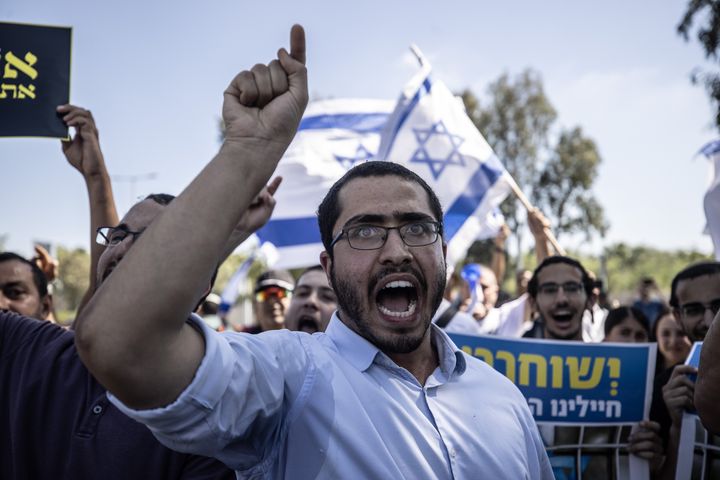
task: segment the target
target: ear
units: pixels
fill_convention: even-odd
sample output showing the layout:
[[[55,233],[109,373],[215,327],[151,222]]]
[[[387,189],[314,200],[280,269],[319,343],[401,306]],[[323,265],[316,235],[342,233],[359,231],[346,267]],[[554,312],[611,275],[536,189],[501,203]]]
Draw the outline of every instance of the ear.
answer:
[[[672,307],[672,312],[678,324],[684,333],[687,335],[688,331],[683,320],[680,309],[676,307]]]
[[[529,305],[532,310],[533,311],[537,312],[537,305],[534,298],[528,293],[527,296],[527,301]]]
[[[332,269],[332,260],[326,250],[320,253],[320,263],[326,275],[329,286],[333,287],[330,273]]]
[[[43,319],[48,319],[53,311],[53,300],[52,295],[48,293],[41,301],[42,305],[42,315]]]
[[[447,244],[443,239],[442,246],[443,257],[446,261],[447,259]]]

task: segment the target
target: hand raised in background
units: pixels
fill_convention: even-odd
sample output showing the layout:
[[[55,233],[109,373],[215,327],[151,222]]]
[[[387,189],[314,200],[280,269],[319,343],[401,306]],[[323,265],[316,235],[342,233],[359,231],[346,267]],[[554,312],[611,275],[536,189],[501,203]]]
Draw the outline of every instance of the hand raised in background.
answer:
[[[283,178],[279,176],[273,179],[269,184],[260,191],[248,208],[243,214],[235,227],[231,233],[221,258],[225,259],[233,252],[235,248],[248,238],[252,234],[265,225],[271,216],[276,204],[274,194],[277,190]]]
[[[86,178],[98,175],[106,174],[103,155],[99,143],[99,134],[92,115],[90,111],[74,105],[67,104],[57,107],[57,111],[63,115],[62,120],[70,127],[75,127],[76,133],[70,141],[62,141],[62,149],[68,162]]]

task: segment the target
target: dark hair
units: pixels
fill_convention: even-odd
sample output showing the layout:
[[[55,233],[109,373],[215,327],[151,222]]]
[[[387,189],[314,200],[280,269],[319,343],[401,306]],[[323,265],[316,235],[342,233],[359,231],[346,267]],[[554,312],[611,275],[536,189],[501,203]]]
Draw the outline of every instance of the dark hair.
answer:
[[[650,341],[657,342],[658,335],[657,334],[661,318],[669,314],[672,315],[677,323],[677,319],[675,318],[673,313],[667,306],[663,305],[652,326],[650,337]]]
[[[175,196],[170,194],[160,193],[153,193],[146,196],[143,200],[152,200],[156,203],[165,206],[167,205],[175,199]]]
[[[29,266],[32,272],[34,283],[38,291],[40,298],[45,298],[48,294],[48,281],[41,269],[33,262],[19,255],[12,252],[0,252],[0,263],[13,260],[18,261]]]
[[[437,196],[426,182],[414,172],[399,164],[385,161],[369,161],[357,165],[344,174],[339,180],[334,183],[322,201],[318,209],[318,220],[322,244],[332,260],[333,254],[330,245],[332,241],[333,228],[340,214],[341,208],[338,197],[341,190],[347,183],[357,178],[395,176],[407,181],[419,184],[427,193],[431,210],[436,219],[441,225],[441,233],[442,235],[443,216],[442,207]]]
[[[675,308],[679,308],[679,304],[677,296],[677,287],[680,281],[684,280],[688,280],[707,275],[720,274],[720,262],[702,262],[691,265],[682,270],[673,278],[671,286],[670,305]]]
[[[581,273],[583,287],[588,298],[591,296],[594,286],[594,281],[580,262],[572,258],[564,256],[557,255],[555,256],[546,257],[536,268],[528,284],[528,293],[533,299],[536,298],[539,285],[538,284],[539,280],[538,279],[539,273],[546,267],[555,264],[563,263],[569,265],[578,269]]]
[[[628,318],[632,318],[642,325],[649,338],[650,336],[650,327],[648,319],[639,309],[627,306],[622,306],[617,308],[616,308],[609,311],[604,324],[604,330],[605,336],[608,336],[613,328]]]
[[[323,273],[324,273],[324,270],[321,265],[318,264],[305,268],[301,273],[300,273],[295,281],[295,283],[296,287],[302,277],[306,274],[313,271],[319,271]]]

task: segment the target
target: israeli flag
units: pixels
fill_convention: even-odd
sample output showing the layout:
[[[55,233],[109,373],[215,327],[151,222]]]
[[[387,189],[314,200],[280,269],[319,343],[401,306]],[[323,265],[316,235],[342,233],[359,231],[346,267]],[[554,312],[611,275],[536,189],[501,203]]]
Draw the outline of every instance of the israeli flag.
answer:
[[[720,140],[715,140],[703,146],[699,153],[703,154],[706,158],[712,161],[710,186],[704,196],[703,202],[706,218],[706,225],[705,232],[710,234],[714,247],[716,260],[720,261]]]
[[[417,75],[407,84],[383,132],[377,159],[399,163],[412,170],[424,179],[437,194],[444,209],[445,236],[448,243],[448,263],[453,264],[463,259],[470,245],[482,235],[488,236],[488,219],[496,218],[496,208],[509,193],[512,179],[481,134],[467,115],[461,100],[453,95],[443,83],[431,77],[430,66],[426,62]]]
[[[276,194],[277,203],[272,218],[257,234],[261,242],[270,242],[277,248],[278,256],[277,268],[297,268],[319,263],[319,254],[323,250],[316,216],[317,208],[331,186],[349,169],[357,163],[375,159],[380,142],[380,135],[395,105],[394,101],[369,99],[331,99],[311,102],[308,106],[293,141],[277,167],[276,174],[283,177],[283,182]]]

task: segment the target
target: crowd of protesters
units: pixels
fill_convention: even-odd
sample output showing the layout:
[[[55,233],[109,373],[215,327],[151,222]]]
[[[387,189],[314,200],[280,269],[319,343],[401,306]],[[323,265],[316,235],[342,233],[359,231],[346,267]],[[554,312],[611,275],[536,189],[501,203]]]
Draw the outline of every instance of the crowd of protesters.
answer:
[[[254,280],[252,325],[236,333],[218,309],[220,298],[212,292],[218,266],[243,241],[270,218],[281,179],[270,177],[294,133],[307,100],[304,36],[300,27],[292,28],[290,53],[281,48],[277,59],[239,74],[225,92],[224,118],[229,134],[220,152],[177,199],[167,194],[150,194],[119,219],[92,114],[83,108],[65,104],[57,110],[77,134],[61,146],[69,163],[84,177],[89,197],[92,243],[90,285],[70,329],[55,325],[50,283],[59,267],[42,247],[33,260],[8,252],[0,253],[0,442],[0,478],[288,478],[562,478],[561,461],[573,452],[552,449],[553,445],[578,436],[577,427],[537,427],[519,391],[506,378],[457,349],[445,332],[573,342],[657,343],[658,350],[650,418],[618,433],[630,454],[648,460],[653,478],[674,478],[683,412],[696,407],[710,431],[720,431],[720,327],[712,321],[720,309],[720,262],[690,265],[676,274],[666,301],[651,278],[643,278],[636,303],[611,308],[600,302],[603,284],[576,259],[554,253],[547,237],[548,220],[537,210],[528,212],[538,268],[517,273],[515,296],[502,293],[498,280],[505,278],[505,228],[496,236],[491,265],[465,264],[454,272],[446,269],[441,209],[433,192],[419,177],[401,167],[365,164],[351,170],[331,188],[318,213],[325,252],[295,278],[287,270],[269,269]],[[584,478],[609,478],[614,474],[607,463],[590,461],[581,467]],[[700,371],[683,364],[693,343],[705,340]],[[586,434],[603,444],[617,432],[598,427]],[[720,476],[720,457],[716,457],[709,472]]]

